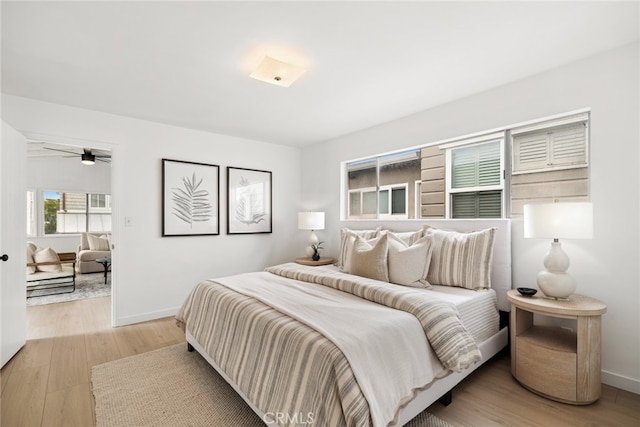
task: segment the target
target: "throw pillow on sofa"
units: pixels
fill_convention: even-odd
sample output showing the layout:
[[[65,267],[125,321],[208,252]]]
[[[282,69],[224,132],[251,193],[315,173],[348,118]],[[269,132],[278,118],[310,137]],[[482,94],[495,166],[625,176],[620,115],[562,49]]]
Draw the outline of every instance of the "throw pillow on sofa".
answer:
[[[90,234],[86,234],[90,250],[95,251],[109,251],[110,249],[108,237],[106,235],[98,236]]]
[[[49,262],[60,262],[59,256],[53,249],[49,248],[42,248],[44,249],[39,249],[34,253],[33,258],[36,263]],[[41,265],[36,267],[37,271],[48,272],[62,272],[62,268],[60,264],[53,264],[49,265]]]

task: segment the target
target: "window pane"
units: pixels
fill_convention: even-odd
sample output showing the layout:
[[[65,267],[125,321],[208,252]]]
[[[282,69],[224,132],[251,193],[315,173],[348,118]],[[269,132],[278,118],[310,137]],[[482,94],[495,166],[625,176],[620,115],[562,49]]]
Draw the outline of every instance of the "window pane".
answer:
[[[389,212],[389,190],[381,190],[379,193],[379,213],[382,214],[388,214]]]
[[[55,234],[57,231],[57,215],[60,208],[60,193],[54,192],[44,192],[44,234]]]
[[[365,215],[376,215],[376,195],[375,191],[370,191],[362,193],[363,200],[362,209],[362,213]]]
[[[361,214],[361,193],[359,192],[350,192],[349,195],[349,216],[357,216]]]
[[[396,188],[392,190],[392,214],[406,214],[406,188]]]
[[[452,194],[451,199],[451,218],[500,218],[502,213],[501,204],[501,191],[487,191],[485,192],[478,192],[460,193]]]
[[[375,193],[373,193],[373,208],[366,203],[371,203],[370,197],[368,198],[361,196],[363,189],[367,189],[376,188],[377,182],[377,159],[373,158],[347,164],[347,174],[349,197],[349,203],[350,209],[349,214],[349,218],[358,218],[367,213],[375,216],[376,212]]]
[[[416,210],[414,206],[415,202],[412,196],[411,200],[406,200],[407,190],[411,194],[415,193],[415,182],[421,180],[421,151],[416,149],[379,157],[380,169],[380,178],[379,186],[385,188],[392,187],[391,200],[389,204],[389,193],[386,194],[386,201],[381,200],[380,214],[401,214],[408,218],[415,218],[414,214]],[[396,194],[395,191],[397,186],[401,186],[401,191]],[[408,211],[406,205],[409,204]]]

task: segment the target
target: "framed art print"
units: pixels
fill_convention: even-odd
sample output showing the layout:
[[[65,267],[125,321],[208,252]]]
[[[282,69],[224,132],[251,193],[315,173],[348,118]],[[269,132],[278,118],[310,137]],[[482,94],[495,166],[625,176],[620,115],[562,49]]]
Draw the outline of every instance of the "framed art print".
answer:
[[[162,159],[162,201],[163,205],[162,216],[162,236],[219,235],[219,166],[208,164],[166,159]]]
[[[272,233],[272,215],[271,208],[272,198],[271,171],[265,171],[232,167],[227,167],[227,234]]]

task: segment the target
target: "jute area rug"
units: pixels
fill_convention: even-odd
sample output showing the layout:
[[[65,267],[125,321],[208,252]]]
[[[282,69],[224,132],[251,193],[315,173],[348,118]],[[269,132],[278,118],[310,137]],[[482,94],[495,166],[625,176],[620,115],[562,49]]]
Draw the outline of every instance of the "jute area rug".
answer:
[[[27,291],[27,306],[41,305],[71,301],[83,299],[107,296],[111,295],[111,274],[108,272],[108,279],[106,285],[104,282],[104,273],[98,272],[97,273],[79,274],[76,275],[76,287],[75,291],[71,292],[48,295],[52,292],[59,292],[70,291],[74,288],[70,286],[61,287],[56,289],[42,289]]]
[[[196,352],[188,352],[184,343],[92,367],[92,380],[97,427],[188,426],[195,427],[240,426],[244,427],[265,426],[261,419],[209,364]],[[409,423],[409,427],[454,427],[444,421],[425,411]]]

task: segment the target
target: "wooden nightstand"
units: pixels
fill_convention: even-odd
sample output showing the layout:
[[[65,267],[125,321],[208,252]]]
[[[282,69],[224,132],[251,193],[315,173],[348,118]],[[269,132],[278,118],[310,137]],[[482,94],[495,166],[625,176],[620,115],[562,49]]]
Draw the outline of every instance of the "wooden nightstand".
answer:
[[[547,398],[566,403],[582,405],[589,404],[597,400],[601,393],[601,315],[605,313],[607,308],[601,301],[575,293],[565,300],[556,300],[537,295],[530,297],[523,297],[515,290],[510,290],[507,295],[512,305],[510,330],[511,344],[511,374],[526,388]],[[576,333],[563,328],[533,325],[533,314],[558,318],[576,319]]]
[[[335,261],[335,259],[330,257],[321,257],[318,261],[314,261],[310,258],[299,258],[295,259],[295,262],[299,264],[310,266],[319,266],[333,264]]]

